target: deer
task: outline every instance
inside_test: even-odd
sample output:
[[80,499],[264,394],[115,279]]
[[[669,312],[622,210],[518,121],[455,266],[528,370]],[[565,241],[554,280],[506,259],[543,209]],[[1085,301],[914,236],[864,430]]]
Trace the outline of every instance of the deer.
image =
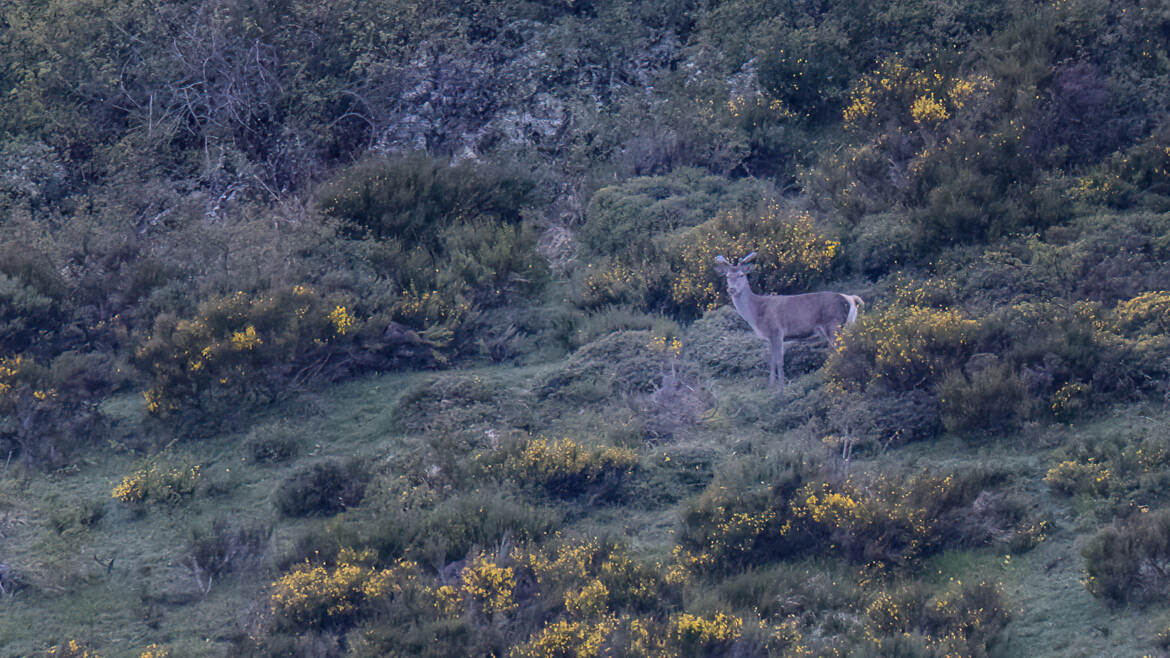
[[783,387],[785,382],[783,366],[785,338],[802,338],[819,335],[831,346],[836,342],[838,332],[841,327],[855,322],[860,308],[864,302],[859,296],[827,291],[793,295],[760,295],[752,291],[747,276],[757,266],[749,263],[757,254],[752,252],[733,265],[722,254],[716,257],[715,271],[726,277],[727,288],[736,311],[748,323],[755,334],[768,343],[769,384]]

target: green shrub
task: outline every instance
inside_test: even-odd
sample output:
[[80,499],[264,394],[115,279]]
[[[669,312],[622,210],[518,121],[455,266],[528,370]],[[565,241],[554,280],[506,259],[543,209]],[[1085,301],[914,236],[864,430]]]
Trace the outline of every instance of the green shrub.
[[112,388],[110,380],[114,367],[108,356],[95,352],[84,353],[71,351],[62,353],[46,366],[27,354],[8,356],[0,355],[0,448],[6,455],[17,456],[29,465],[56,467],[72,462],[87,445],[103,435],[105,420],[99,408],[100,399]]
[[669,248],[671,263],[670,301],[681,314],[694,315],[715,308],[725,286],[713,267],[717,254],[734,259],[756,251],[759,269],[753,288],[759,292],[776,293],[806,291],[828,271],[841,244],[819,228],[811,215],[806,212],[783,209],[777,201],[770,201],[752,211],[737,210],[723,212],[690,230],[672,236]]
[[332,515],[359,504],[364,496],[365,488],[370,475],[363,465],[356,461],[345,463],[334,460],[328,460],[302,467],[282,481],[274,493],[273,500],[277,510],[285,516],[300,517],[311,515]]
[[500,379],[478,375],[454,374],[442,374],[425,378],[409,388],[399,399],[391,414],[396,426],[409,432],[424,432],[457,434],[482,433],[487,430],[506,430],[522,422],[526,408],[525,391],[513,389]]
[[627,331],[611,333],[583,346],[534,383],[533,391],[539,398],[568,400],[582,402],[595,402],[617,394],[647,393],[653,391],[664,373],[669,356],[665,350],[658,349],[656,340],[666,340],[666,336],[656,337],[648,331]]
[[1108,494],[1113,474],[1107,465],[1096,461],[1094,457],[1088,457],[1085,461],[1071,460],[1064,460],[1052,466],[1045,474],[1044,481],[1054,489],[1067,495],[1095,495],[1099,496]]
[[691,573],[724,573],[777,560],[797,553],[810,545],[801,533],[793,532],[788,500],[804,483],[818,474],[822,467],[819,463],[795,456],[770,454],[745,458],[725,463],[701,495],[683,509],[674,561],[667,578],[685,582]]
[[505,458],[502,465],[503,472],[519,484],[535,483],[541,486],[552,495],[565,498],[588,497],[592,499],[612,499],[618,496],[623,482],[633,475],[638,462],[638,454],[628,449],[606,446],[586,446],[567,438],[551,440],[536,437],[525,442]]
[[373,612],[378,604],[388,599],[418,595],[418,589],[423,587],[418,581],[418,564],[401,559],[385,570],[374,567],[374,554],[370,551],[356,551],[347,548],[341,550],[334,564],[313,563],[307,560],[281,575],[272,585],[269,600],[271,612],[276,616],[278,624],[289,628],[344,629]]
[[1138,513],[1126,521],[1113,524],[1100,530],[1086,543],[1081,552],[1085,560],[1085,577],[1082,582],[1092,595],[1117,603],[1133,602],[1165,602],[1168,582],[1167,569],[1170,565],[1170,511],[1164,510]]
[[312,377],[326,373],[335,375],[353,367],[344,354],[344,348],[367,329],[356,316],[351,303],[342,298],[327,298],[309,287],[299,285],[258,294],[241,292],[204,301],[190,320],[165,313],[156,318],[151,334],[136,353],[136,360],[150,375],[150,388],[143,393],[149,413],[166,417],[193,409],[222,414],[273,400]]
[[43,294],[20,279],[0,272],[0,337],[4,337],[0,343],[0,351],[7,353],[20,353],[28,350],[47,336],[57,332],[62,321],[62,314],[55,300]]
[[277,423],[254,428],[244,442],[245,451],[251,460],[258,463],[273,463],[286,461],[296,456],[300,450],[300,444],[295,436],[292,426],[284,423]]
[[667,175],[634,178],[617,185],[602,188],[592,195],[585,213],[585,221],[580,238],[591,257],[617,256],[624,262],[631,258],[655,255],[655,240],[663,235],[700,224],[720,211],[734,206],[746,208],[758,202],[766,190],[762,184],[748,179],[733,181],[690,168],[679,168]]
[[983,656],[1010,619],[1010,613],[1000,585],[984,581],[965,583],[951,579],[942,591],[933,595],[920,585],[911,584],[880,591],[865,608],[867,639],[880,654],[915,656],[960,655]]
[[347,509],[346,514],[329,527],[312,531],[300,540],[296,549],[281,561],[286,566],[312,556],[318,551],[327,555],[342,545],[367,546],[374,549],[382,556],[400,556],[425,563],[443,565],[466,557],[473,548],[497,545],[504,541],[534,541],[548,534],[561,525],[562,519],[556,511],[547,507],[537,507],[523,499],[512,486],[495,486],[490,482],[482,481],[463,488],[450,487],[432,472],[414,475],[376,478],[368,486],[361,505]]
[[396,238],[407,244],[421,244],[434,251],[442,229],[470,216],[492,218],[509,223],[519,223],[521,210],[534,203],[534,181],[485,165],[480,165],[467,161],[450,167],[444,161],[416,153],[392,159],[370,158],[339,172],[318,191],[318,204],[325,214],[345,221],[379,239]]
[[1015,428],[1021,420],[1028,416],[1029,397],[1025,386],[1019,375],[1008,366],[1001,364],[978,369],[968,375],[954,370],[943,378],[938,385],[941,419],[947,430],[953,432],[1008,430]]
[[829,380],[836,385],[850,391],[885,390],[904,392],[920,387],[933,388],[949,373],[960,369],[974,351],[980,325],[957,308],[941,309],[911,304],[895,304],[863,314],[855,324],[845,329],[839,346],[826,365]]
[[191,459],[168,453],[160,453],[140,463],[131,474],[124,476],[111,492],[112,497],[124,503],[138,503],[149,502],[177,504],[194,495],[202,474],[200,465],[192,463]]
[[920,558],[947,546],[960,544],[979,533],[971,509],[980,492],[998,480],[1001,474],[977,470],[945,476],[923,473],[907,476],[863,476],[835,482],[829,479],[821,466],[793,459],[754,459],[725,466],[697,500],[685,509],[672,569],[681,575],[690,572],[722,572],[763,564],[794,555],[836,553],[851,562],[896,569],[915,566]]
[[846,253],[854,270],[873,276],[884,274],[912,264],[917,260],[923,249],[920,243],[923,239],[922,233],[903,211],[867,216],[864,221],[859,222],[851,239],[846,242]]

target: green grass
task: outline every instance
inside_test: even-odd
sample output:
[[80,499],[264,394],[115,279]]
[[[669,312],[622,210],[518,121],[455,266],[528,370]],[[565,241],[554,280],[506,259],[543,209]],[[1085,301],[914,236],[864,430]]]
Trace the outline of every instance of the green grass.
[[[106,656],[132,656],[151,643],[167,645],[174,655],[228,655],[266,607],[266,589],[306,532],[327,532],[348,517],[284,519],[273,508],[272,493],[281,480],[300,466],[318,459],[358,457],[378,470],[430,445],[421,435],[402,432],[394,411],[401,397],[437,376],[426,372],[371,376],[340,384],[253,414],[239,431],[180,443],[178,447],[203,467],[197,495],[177,505],[155,504],[135,508],[112,499],[110,489],[143,458],[114,443],[96,450],[79,466],[56,473],[31,472],[10,464],[0,481],[0,530],[4,560],[26,574],[30,586],[0,601],[0,656],[25,656],[75,638]],[[1131,419],[1123,414],[1074,427],[1035,427],[1012,436],[971,440],[953,437],[876,452],[854,459],[852,472],[995,467],[1011,474],[1012,492],[1026,496],[1036,513],[1054,523],[1049,538],[1031,551],[1009,557],[1003,546],[950,550],[926,559],[919,573],[925,582],[941,585],[950,579],[987,579],[1002,582],[1014,616],[993,652],[999,656],[1138,655],[1153,651],[1153,636],[1170,613],[1165,607],[1114,609],[1090,596],[1079,583],[1082,567],[1078,545],[1100,521],[1086,518],[1073,501],[1052,494],[1041,480],[1055,450],[1078,435],[1092,436],[1117,431]],[[558,506],[565,520],[562,533],[613,538],[626,543],[641,560],[661,563],[670,559],[681,505],[699,492],[720,464],[741,453],[779,446],[831,456],[803,427],[777,433],[731,416],[716,414],[676,440],[639,445],[641,458],[635,495],[618,504],[591,505],[586,501],[535,501],[538,506]],[[193,532],[224,516],[273,530],[257,568],[225,574],[203,593],[187,567],[183,548]],[[551,402],[531,411],[533,435],[578,437],[627,436],[617,430],[634,418],[621,399],[587,407]],[[274,424],[289,428],[301,448],[297,458],[277,463],[252,463],[244,445],[249,432]],[[795,587],[795,574],[834,573],[833,578],[856,577],[856,568],[831,561],[782,563],[760,568],[773,588]],[[496,365],[458,373],[488,380],[493,390],[521,390],[551,365],[520,368]],[[142,439],[138,396],[111,399],[106,408],[124,438]],[[746,576],[726,581],[723,593],[695,599],[700,608],[763,596]],[[720,383],[715,395],[743,400],[760,399],[761,377]],[[783,591],[767,591],[768,601],[786,599]],[[475,424],[464,429],[477,437],[486,430]],[[96,522],[85,517],[96,508]]]

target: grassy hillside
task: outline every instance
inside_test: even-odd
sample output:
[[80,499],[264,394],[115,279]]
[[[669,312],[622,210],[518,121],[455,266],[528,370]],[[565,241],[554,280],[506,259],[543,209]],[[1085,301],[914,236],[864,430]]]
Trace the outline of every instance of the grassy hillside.
[[[1169,651],[1170,315],[1170,14],[1147,3],[1080,0],[1047,3],[571,2],[13,0],[0,7],[0,560],[0,655],[654,655],[1159,655]],[[767,386],[763,347],[730,306],[714,260],[755,251],[757,292],[837,290],[867,301],[837,345],[791,344],[784,390]]]

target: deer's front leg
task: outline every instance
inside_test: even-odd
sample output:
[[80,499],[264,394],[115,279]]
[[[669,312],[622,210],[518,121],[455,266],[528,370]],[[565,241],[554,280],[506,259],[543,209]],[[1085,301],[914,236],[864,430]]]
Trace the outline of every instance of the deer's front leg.
[[784,377],[783,365],[784,355],[784,338],[783,333],[777,333],[772,336],[769,342],[769,383],[783,387],[785,382]]

